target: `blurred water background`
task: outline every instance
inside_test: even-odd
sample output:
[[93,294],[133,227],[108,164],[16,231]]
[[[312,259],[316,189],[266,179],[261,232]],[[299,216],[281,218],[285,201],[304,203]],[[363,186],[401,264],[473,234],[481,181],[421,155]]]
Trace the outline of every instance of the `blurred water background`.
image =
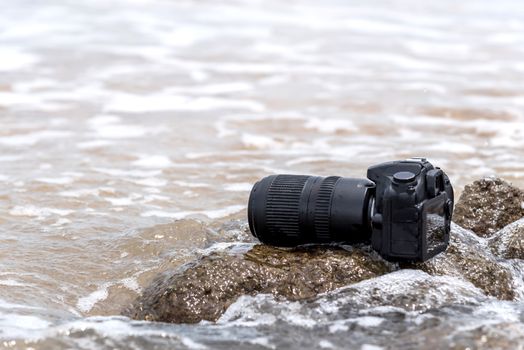
[[[303,337],[300,346],[329,347],[345,341],[340,332],[311,331],[297,307],[279,311],[273,323],[235,321],[224,320],[218,325],[177,326],[136,322],[116,316],[159,271],[190,260],[215,241],[235,241],[234,232],[221,233],[221,225],[231,219],[245,220],[245,206],[252,182],[270,173],[296,173],[361,177],[371,163],[423,155],[446,170],[458,192],[466,184],[482,176],[496,174],[524,188],[524,4],[520,1],[370,1],[182,0],[56,1],[2,0],[0,6],[0,338],[4,347],[58,348],[127,347],[227,348],[234,346],[269,348],[293,345],[293,337]],[[524,317],[522,303],[498,305],[498,316],[517,309],[515,317]],[[362,350],[381,348],[361,339]],[[280,324],[278,331],[268,324]]]

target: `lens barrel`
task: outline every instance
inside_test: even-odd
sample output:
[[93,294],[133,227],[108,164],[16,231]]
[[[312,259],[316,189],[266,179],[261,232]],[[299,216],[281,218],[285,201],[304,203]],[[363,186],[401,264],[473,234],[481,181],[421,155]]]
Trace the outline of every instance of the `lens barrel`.
[[375,184],[367,179],[344,178],[335,176],[323,177],[296,175],[272,175],[264,178],[255,184],[251,192],[248,205],[248,219],[251,232],[261,241],[268,244],[280,246],[291,246],[307,243],[340,242],[363,242],[370,239],[371,230],[370,219],[371,201],[374,196]]

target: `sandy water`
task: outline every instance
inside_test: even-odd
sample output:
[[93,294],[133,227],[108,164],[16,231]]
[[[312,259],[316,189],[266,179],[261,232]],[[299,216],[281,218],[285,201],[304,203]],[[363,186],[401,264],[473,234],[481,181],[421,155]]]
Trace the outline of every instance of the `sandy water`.
[[[447,171],[457,189],[480,176],[497,174],[524,188],[524,8],[520,1],[443,1],[433,4],[410,1],[378,1],[368,4],[350,1],[115,1],[50,1],[43,3],[22,0],[0,3],[0,337],[5,347],[176,347],[184,348],[244,346],[273,347],[294,345],[317,347],[324,336],[328,346],[344,346],[346,339],[338,333],[326,330],[325,321],[314,317],[321,330],[299,320],[308,307],[298,304],[286,310],[264,297],[242,300],[243,309],[262,307],[275,317],[264,324],[263,312],[223,319],[219,325],[177,326],[133,322],[116,316],[158,272],[195,258],[213,243],[239,241],[239,228],[220,228],[231,219],[244,219],[247,196],[254,180],[271,173],[298,173],[362,177],[368,165],[383,161],[423,155]],[[391,320],[362,322],[365,338],[354,337],[354,346],[380,346],[366,343],[376,322],[384,328],[398,317],[394,312]],[[508,304],[492,302],[501,318],[505,307],[512,310],[513,319],[523,319],[522,303]],[[448,317],[458,324],[469,314],[482,315],[482,308]],[[339,317],[355,320],[351,310]],[[402,317],[415,320],[419,314]]]

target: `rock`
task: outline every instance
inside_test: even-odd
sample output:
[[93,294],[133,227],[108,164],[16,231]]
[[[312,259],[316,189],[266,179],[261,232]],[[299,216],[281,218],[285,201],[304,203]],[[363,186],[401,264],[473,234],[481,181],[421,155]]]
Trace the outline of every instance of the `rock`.
[[329,293],[316,299],[315,302],[322,305],[328,305],[327,310],[335,310],[336,318],[340,318],[340,313],[350,313],[356,309],[367,309],[375,307],[387,306],[405,310],[422,312],[452,304],[476,304],[487,299],[482,290],[477,288],[471,283],[460,278],[454,277],[433,276],[420,270],[403,269],[369,280],[362,281],[340,289],[333,293]]
[[509,224],[524,217],[524,191],[515,187],[501,179],[497,178],[484,178],[466,186],[455,208],[453,216],[453,221],[463,227],[471,230],[480,236],[486,237],[490,236],[500,229]]
[[491,325],[484,325],[471,330],[462,330],[453,335],[452,340],[454,344],[453,349],[517,349],[524,344],[524,325],[519,322],[503,322]]
[[460,278],[445,276],[433,276],[419,270],[404,269],[392,272],[381,276],[356,283],[319,295],[306,303],[280,302],[270,295],[266,294],[254,296],[243,296],[230,306],[217,323],[222,324],[233,322],[238,324],[263,322],[287,315],[294,315],[293,319],[284,318],[284,322],[295,323],[299,319],[300,324],[317,326],[330,325],[331,333],[341,332],[345,333],[354,326],[363,325],[366,320],[382,324],[384,321],[384,329],[393,330],[388,321],[397,325],[406,321],[412,315],[428,312],[452,305],[472,308],[490,299],[478,288]]
[[414,264],[402,264],[403,267],[415,267],[434,275],[440,275],[459,276],[469,281],[488,295],[504,300],[513,300],[515,296],[512,272],[505,266],[499,263],[491,253],[485,242],[470,231],[465,230],[457,225],[453,224],[450,236],[450,243],[446,251],[426,262]]
[[518,344],[523,344],[524,340],[524,324],[517,322],[502,322],[474,327],[465,327],[460,324],[448,324],[444,322],[435,327],[430,327],[423,329],[418,328],[414,330],[393,338],[389,345],[391,348],[435,350],[436,349],[450,349],[454,350],[475,349],[481,350],[506,349],[520,349]]
[[[263,245],[220,243],[220,249],[211,248],[205,256],[194,262],[156,279],[124,314],[136,319],[180,323],[195,323],[203,320],[216,321],[239,296],[268,293],[280,299],[293,300],[311,299],[321,293],[354,283],[379,276],[395,270],[395,266],[381,259],[367,247],[344,248],[329,246],[305,246],[292,249],[286,249]],[[419,269],[433,276],[453,276],[468,281],[484,293],[502,300],[513,300],[515,295],[512,271],[492,256],[487,241],[453,223],[450,244],[447,251],[426,262],[413,264],[401,264],[401,267]],[[416,298],[428,299],[431,290],[417,287],[420,293],[411,295],[409,299],[398,299],[399,303],[414,305],[421,302]],[[383,302],[387,295],[386,290],[377,287],[375,296],[377,303],[394,304],[398,301]]]
[[126,310],[124,314],[136,319],[181,323],[195,323],[203,320],[216,321],[228,307],[242,295],[253,295],[259,293],[270,293],[279,298],[290,300],[302,300],[314,297],[318,294],[349,284],[385,274],[393,269],[392,265],[377,257],[374,253],[356,249],[343,249],[339,247],[307,246],[291,249],[285,249],[262,245],[256,245],[246,253],[214,252],[194,263],[169,275],[157,278],[130,309]]
[[509,259],[524,259],[524,218],[518,221],[505,227],[494,235],[489,240],[489,245],[493,253],[500,258]]
[[[213,236],[213,240],[221,242],[203,252],[203,256],[197,260],[159,276],[124,314],[133,318],[178,323],[195,323],[203,320],[216,321],[233,302],[243,295],[272,294],[275,298],[293,301],[311,300],[321,293],[379,276],[396,270],[398,266],[421,270],[432,276],[452,276],[471,283],[486,295],[503,300],[515,300],[519,270],[510,264],[500,263],[496,257],[522,259],[524,219],[497,232],[491,239],[484,239],[453,223],[449,248],[431,260],[423,263],[393,265],[382,259],[367,246],[344,247],[330,246],[305,246],[289,249],[253,244],[244,221],[238,220],[208,230],[207,235]],[[524,192],[499,179],[484,179],[467,186],[459,201],[454,216],[455,220],[483,236],[491,235],[503,226],[523,216]],[[429,280],[423,275],[412,290],[418,292],[406,297],[387,301],[387,289],[377,288],[371,299],[376,298],[377,305],[418,305],[432,295],[445,299],[444,295],[434,294],[435,281],[445,283],[437,279]],[[404,283],[404,287],[408,288],[410,284]]]

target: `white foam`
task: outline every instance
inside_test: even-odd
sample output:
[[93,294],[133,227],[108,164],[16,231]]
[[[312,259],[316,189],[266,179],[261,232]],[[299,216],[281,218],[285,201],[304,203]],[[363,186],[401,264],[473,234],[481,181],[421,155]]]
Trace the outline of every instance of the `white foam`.
[[256,296],[250,296],[244,295],[239,297],[224,313],[217,321],[217,324],[239,325],[245,327],[254,327],[264,325],[273,325],[277,319],[274,315],[267,313],[260,312],[252,307],[254,300],[262,300],[270,296],[260,294]]
[[57,178],[41,177],[43,178],[38,178],[36,179],[37,181],[46,183],[51,184],[57,184],[61,185],[68,184],[72,183],[74,179],[70,177],[55,177]]
[[112,205],[117,206],[128,206],[134,204],[133,198],[129,197],[116,198],[112,197],[104,197],[104,201],[105,200],[111,203]]
[[224,186],[224,190],[228,191],[239,192],[244,192],[251,191],[253,184],[249,183],[232,183]]
[[55,223],[51,224],[51,226],[56,227],[64,226],[69,224],[73,222],[72,221],[68,219],[64,218],[59,218]]
[[364,316],[353,319],[350,320],[354,321],[357,324],[362,327],[376,327],[382,324],[384,320],[383,318],[372,316]]
[[[39,325],[39,328],[33,327],[33,331],[27,332],[28,328],[21,322],[16,334],[8,333],[10,338],[20,338],[37,341],[42,338],[49,339],[56,339],[61,338],[65,335],[73,334],[79,332],[91,334],[94,333],[98,337],[106,339],[128,339],[129,335],[150,338],[168,338],[178,340],[186,346],[190,348],[201,349],[203,345],[191,340],[189,337],[180,335],[175,332],[166,331],[165,327],[157,327],[153,324],[147,322],[137,321],[131,321],[124,317],[113,316],[109,317],[88,317],[50,327],[49,323]],[[76,347],[89,348],[97,347],[91,342],[84,337],[80,337],[75,340]],[[83,343],[86,346],[78,346]],[[6,317],[6,321],[10,318]]]
[[44,309],[40,307],[14,303],[8,302],[2,299],[0,299],[0,309],[13,310],[19,310],[17,309],[24,310],[44,310]]
[[79,142],[76,146],[81,149],[86,149],[86,150],[98,148],[106,147],[114,143],[113,142],[113,141],[101,139],[93,139],[95,140],[91,140],[83,142]]
[[58,193],[60,196],[67,197],[77,198],[86,196],[90,195],[94,196],[98,196],[99,194],[99,189],[77,189],[79,190],[74,190],[62,191]]
[[360,349],[361,350],[381,350],[385,349],[383,347],[371,344],[363,344]]
[[11,162],[19,160],[21,157],[18,155],[0,155],[0,162]]
[[312,328],[317,325],[317,321],[312,318],[302,314],[299,312],[301,308],[301,303],[295,302],[297,303],[288,303],[288,307],[285,313],[281,314],[281,317],[287,322],[293,325],[305,328]]
[[182,187],[199,188],[206,188],[211,187],[211,185],[207,183],[196,182],[192,182],[182,181],[177,180],[172,182],[177,185]]
[[46,78],[42,78],[36,77],[36,78],[29,80],[18,82],[13,85],[13,90],[26,93],[29,92],[35,92],[32,90],[46,88],[51,88],[59,84],[59,82],[55,80]]
[[283,144],[277,141],[271,137],[246,133],[242,133],[241,140],[244,145],[249,148],[264,149],[277,149],[282,148]]
[[264,105],[255,101],[220,98],[216,97],[192,97],[174,94],[169,92],[146,95],[139,95],[124,93],[114,94],[113,99],[104,107],[109,111],[118,111],[132,113],[145,113],[167,111],[202,111],[224,109],[241,109],[256,112],[260,112],[265,110]]
[[304,163],[316,162],[329,160],[329,158],[325,157],[326,156],[322,157],[314,156],[316,157],[306,156],[304,157],[299,157],[286,162],[287,167],[288,166],[291,166]]
[[105,138],[115,139],[132,138],[143,137],[146,133],[145,127],[138,125],[104,125],[96,129],[96,133],[98,137]]
[[139,159],[133,162],[132,164],[136,166],[148,168],[166,168],[172,166],[173,164],[169,158],[169,157],[161,155],[141,155]]
[[0,48],[0,71],[13,71],[31,67],[38,62],[37,56],[28,53],[23,51],[19,48],[2,45]]
[[203,211],[201,212],[202,214],[207,216],[212,219],[215,219],[228,216],[232,214],[234,214],[240,211],[245,209],[247,207],[244,205],[232,205],[223,208],[212,210]]
[[345,321],[341,320],[343,321],[336,321],[332,324],[329,327],[329,332],[331,333],[342,332],[346,332],[349,330],[349,326],[347,325]]
[[207,349],[208,347],[203,344],[196,342],[193,340],[187,337],[180,337],[180,341],[183,342],[181,343],[191,349],[199,350],[203,349]]
[[332,333],[341,332],[346,332],[349,328],[348,324],[351,323],[357,324],[358,326],[366,328],[371,327],[377,327],[381,325],[384,321],[384,319],[380,317],[372,316],[361,316],[361,317],[346,319],[334,321],[329,327],[329,331]]
[[190,211],[170,212],[158,210],[146,211],[140,215],[144,217],[149,217],[154,216],[167,218],[180,219],[196,215],[204,215],[211,219],[215,219],[225,217],[236,213],[244,209],[245,209],[245,205],[232,205],[219,209],[203,211]]
[[211,157],[216,156],[216,153],[212,152],[188,152],[190,153],[186,153],[185,156],[188,159],[195,159]]
[[167,185],[167,180],[151,177],[152,178],[147,178],[135,180],[132,180],[133,183],[144,186],[151,187],[163,187]]
[[52,130],[42,130],[44,131],[30,132],[32,133],[13,135],[0,137],[0,144],[3,144],[7,146],[30,146],[35,144],[41,141],[49,140],[53,140],[59,138],[65,138],[69,137],[73,135],[73,133],[68,131]]
[[94,307],[96,303],[106,299],[108,296],[108,288],[113,284],[109,283],[104,283],[100,288],[95,291],[84,297],[79,298],[77,302],[77,307],[80,311],[84,312],[88,312]]
[[19,281],[12,279],[7,279],[3,280],[0,280],[0,285],[9,286],[16,286],[14,287],[23,286],[27,286],[27,284],[19,282]]
[[268,337],[255,337],[257,338],[253,338],[248,341],[250,344],[259,345],[260,345],[266,348],[272,349],[276,349],[276,347],[275,345],[270,343]]
[[97,168],[92,169],[98,172],[116,177],[124,177],[128,176],[131,177],[148,178],[156,176],[161,174],[163,172],[160,170],[152,170],[130,169],[123,169],[105,168],[101,168],[97,167]]
[[134,291],[138,293],[141,291],[141,288],[136,278],[137,277],[128,277],[130,278],[125,278],[119,281],[119,283],[128,289]]
[[92,127],[95,128],[102,126],[120,123],[122,119],[121,117],[114,115],[99,115],[88,119],[87,123]]
[[206,94],[211,95],[215,95],[229,93],[235,93],[254,89],[252,85],[242,81],[237,82],[232,82],[213,84],[203,85],[199,84],[195,86],[185,86],[178,88],[175,87],[170,90],[187,94],[188,93],[192,93],[198,95]]
[[325,349],[333,349],[334,347],[333,343],[329,342],[328,340],[322,339],[324,340],[320,340],[318,345],[319,345],[320,348]]
[[477,149],[473,146],[463,143],[447,141],[443,142],[441,142],[435,143],[428,147],[427,148],[427,149],[434,150],[446,150],[446,152],[449,152],[459,154],[472,154],[477,153]]
[[315,118],[311,118],[306,121],[305,127],[310,129],[314,129],[324,133],[334,133],[340,131],[355,131],[358,129],[352,121],[348,119]]
[[143,201],[144,203],[148,203],[154,201],[170,201],[171,198],[167,196],[162,195],[158,195],[150,194],[152,195],[148,195],[144,196],[144,200]]
[[[121,118],[114,115],[99,115],[88,120],[87,122],[95,133],[96,137],[103,139],[115,139],[138,138],[148,134],[150,130],[145,127],[146,126],[141,125],[121,124]],[[101,141],[95,140],[80,144],[82,148],[91,148],[98,147],[103,144]]]
[[32,331],[41,330],[48,328],[51,324],[51,323],[38,317],[29,315],[21,315],[12,313],[0,314],[0,338],[6,339],[8,336],[10,339],[22,337],[27,337],[28,333],[28,330]]
[[227,242],[218,242],[211,245],[212,246],[200,250],[202,255],[209,255],[215,252],[225,251],[226,250],[233,253],[245,253],[254,247],[254,243],[249,243]]
[[75,211],[71,210],[52,208],[48,208],[38,207],[31,205],[26,206],[16,206],[9,210],[9,214],[13,216],[23,216],[43,218],[53,215],[66,216],[71,214]]

